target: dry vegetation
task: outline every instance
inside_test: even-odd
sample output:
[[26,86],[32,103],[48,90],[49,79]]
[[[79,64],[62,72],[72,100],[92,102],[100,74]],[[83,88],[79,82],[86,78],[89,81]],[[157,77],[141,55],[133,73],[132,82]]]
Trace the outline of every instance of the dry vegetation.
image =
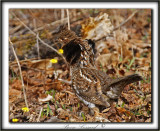
[[[19,122],[151,122],[151,116],[152,112],[151,107],[151,10],[145,9],[141,10],[127,9],[69,9],[69,24],[71,29],[79,36],[85,39],[92,39],[96,41],[96,47],[97,51],[96,58],[96,65],[99,70],[102,70],[113,78],[124,76],[135,73],[139,73],[143,78],[145,80],[131,84],[125,87],[119,99],[109,108],[104,108],[100,115],[102,117],[96,117],[90,114],[89,108],[78,99],[72,90],[71,86],[63,81],[63,82],[57,79],[70,80],[69,70],[61,54],[55,51],[59,50],[63,45],[55,39],[58,37],[54,35],[60,25],[65,24],[68,22],[66,9],[10,9],[9,13],[9,35],[10,39],[9,56],[9,120],[11,123],[13,119],[17,118]],[[22,71],[22,75],[20,75],[20,71],[11,45],[12,43],[19,62]],[[50,64],[50,59],[56,59],[59,61],[54,64]],[[29,111],[24,112],[21,108],[28,107]],[[53,49],[49,48],[45,44],[50,45]],[[26,94],[26,102],[24,96]]]

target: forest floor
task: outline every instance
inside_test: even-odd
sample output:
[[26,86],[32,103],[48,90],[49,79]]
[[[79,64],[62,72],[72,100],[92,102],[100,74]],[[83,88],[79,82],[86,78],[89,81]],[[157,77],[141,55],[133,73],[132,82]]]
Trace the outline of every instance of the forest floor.
[[[77,97],[74,93],[70,85],[63,81],[57,79],[70,80],[70,74],[68,66],[64,62],[63,58],[50,48],[45,45],[46,43],[52,47],[57,51],[62,47],[61,43],[56,42],[54,33],[61,24],[68,24],[68,17],[66,9],[10,9],[9,14],[9,35],[10,39],[9,50],[9,121],[12,122],[151,122],[152,118],[151,91],[152,93],[151,82],[151,25],[151,10],[147,9],[76,9],[69,9],[69,26],[76,34],[84,39],[93,39],[96,43],[96,48],[97,52],[96,57],[96,65],[98,69],[103,71],[114,79],[115,77],[125,76],[136,73],[140,74],[143,78],[142,81],[130,84],[125,87],[119,99],[108,108],[104,108],[99,117],[97,117],[90,113],[89,108],[81,101]],[[22,72],[20,72],[19,67],[15,58],[16,54],[18,58]],[[51,59],[58,59],[54,64],[50,62]],[[12,46],[12,43],[15,50],[15,55]]]

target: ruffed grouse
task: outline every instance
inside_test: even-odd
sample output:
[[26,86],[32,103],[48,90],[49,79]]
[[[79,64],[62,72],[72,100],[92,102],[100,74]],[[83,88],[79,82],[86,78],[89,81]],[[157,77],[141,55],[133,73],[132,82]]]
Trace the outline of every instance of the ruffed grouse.
[[96,69],[94,62],[95,50],[95,43],[91,40],[81,40],[83,39],[77,37],[69,42],[70,43],[63,45],[64,55],[65,57],[70,66],[71,78],[72,82],[72,86],[77,96],[87,105],[91,108],[95,107],[95,105],[101,105],[107,107],[109,107],[114,99],[117,99],[120,95],[125,86],[131,83],[142,80],[142,77],[137,74],[135,74],[115,79],[110,78],[107,74],[101,71]]

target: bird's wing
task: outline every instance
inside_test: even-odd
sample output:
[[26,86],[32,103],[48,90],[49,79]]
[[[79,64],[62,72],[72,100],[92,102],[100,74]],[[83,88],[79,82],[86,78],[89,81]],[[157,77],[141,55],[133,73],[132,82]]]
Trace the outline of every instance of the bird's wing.
[[101,105],[110,106],[109,102],[109,98],[103,94],[102,90],[101,81],[97,75],[95,71],[87,68],[80,68],[77,73],[80,74],[76,76],[73,81],[73,87],[78,95],[85,99],[86,100],[93,103]]

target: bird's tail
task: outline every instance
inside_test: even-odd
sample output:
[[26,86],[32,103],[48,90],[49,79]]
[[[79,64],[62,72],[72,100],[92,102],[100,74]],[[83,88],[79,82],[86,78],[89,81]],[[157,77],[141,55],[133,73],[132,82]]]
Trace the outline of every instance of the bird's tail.
[[110,89],[111,90],[107,91],[108,98],[109,97],[113,99],[117,99],[119,97],[125,86],[131,83],[136,82],[144,79],[139,75],[137,74],[132,74],[134,75],[131,75],[123,77],[118,78],[113,80],[108,86]]
[[121,83],[125,83],[127,85],[131,83],[136,82],[142,80],[143,80],[142,76],[141,76],[137,74],[132,74],[134,75],[130,75],[123,77],[121,77],[112,81],[112,83],[110,85]]

